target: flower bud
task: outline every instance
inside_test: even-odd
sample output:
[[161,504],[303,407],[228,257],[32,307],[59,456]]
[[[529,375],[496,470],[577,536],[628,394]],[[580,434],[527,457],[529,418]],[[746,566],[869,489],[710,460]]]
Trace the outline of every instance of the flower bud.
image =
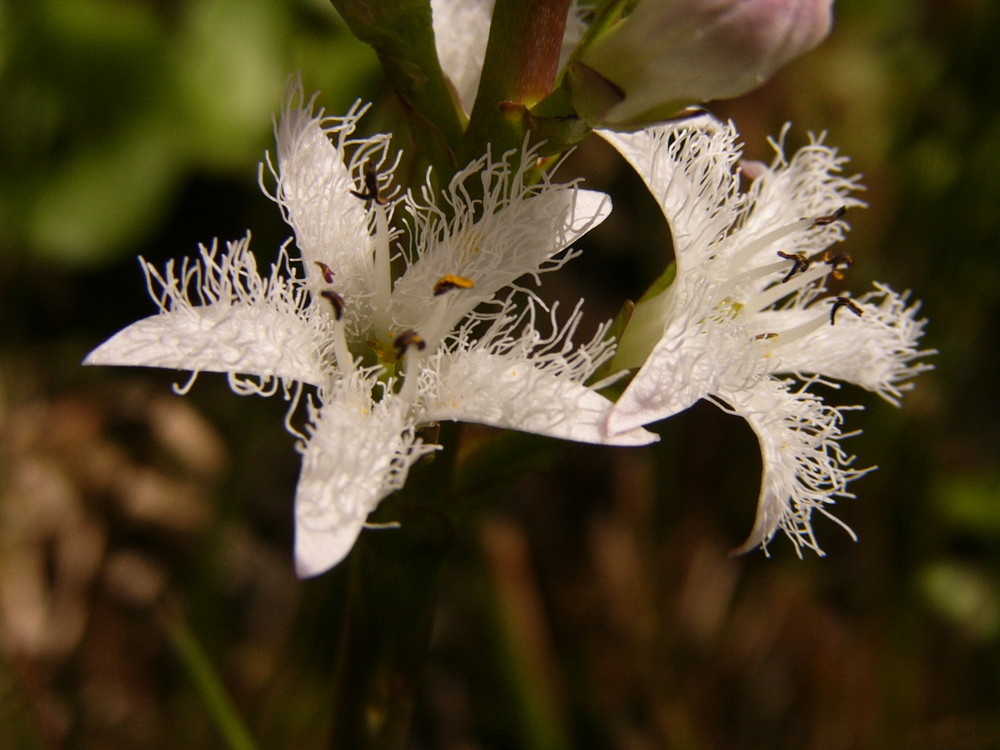
[[828,34],[832,20],[832,0],[640,0],[632,12],[586,42],[567,74],[572,101],[578,112],[593,125],[634,128],[667,118],[690,104],[740,95],[762,84],[785,63],[815,47]]

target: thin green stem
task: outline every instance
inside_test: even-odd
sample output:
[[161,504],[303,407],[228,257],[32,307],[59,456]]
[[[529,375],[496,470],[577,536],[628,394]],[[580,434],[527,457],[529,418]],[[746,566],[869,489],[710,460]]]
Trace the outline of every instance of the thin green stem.
[[256,750],[256,746],[246,726],[229,696],[223,683],[207,655],[186,623],[177,607],[171,606],[160,609],[159,620],[181,659],[225,742],[229,750]]

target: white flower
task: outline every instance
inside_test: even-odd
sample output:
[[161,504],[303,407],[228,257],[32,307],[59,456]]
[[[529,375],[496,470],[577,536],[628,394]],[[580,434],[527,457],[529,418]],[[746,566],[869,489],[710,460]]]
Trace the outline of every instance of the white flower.
[[[579,309],[558,327],[553,309],[550,334],[541,334],[534,326],[538,302],[529,293],[519,309],[513,296],[518,278],[558,267],[570,257],[565,248],[609,214],[610,201],[602,194],[546,182],[528,187],[506,159],[485,156],[460,172],[436,204],[428,187],[421,196],[398,196],[392,189],[388,137],[353,138],[361,106],[341,118],[330,118],[302,103],[300,89],[291,89],[277,127],[276,201],[294,230],[299,256],[290,256],[287,242],[267,275],[259,273],[247,238],[220,249],[202,247],[200,261],[167,266],[163,274],[144,262],[149,289],[161,312],[123,329],[88,356],[85,364],[156,366],[192,370],[191,383],[200,371],[226,372],[235,391],[271,395],[280,389],[297,404],[304,384],[315,388],[305,435],[298,432],[303,461],[296,497],[296,563],[300,576],[321,574],[344,558],[380,500],[404,484],[410,465],[436,448],[417,437],[418,426],[438,420],[466,420],[574,440],[621,445],[645,444],[657,438],[643,429],[629,429],[609,438],[604,428],[612,404],[582,383],[613,354],[602,326],[590,342],[574,348],[569,341],[580,321]],[[406,228],[410,243],[400,251],[397,223]],[[394,260],[406,268],[393,283],[391,264]]]
[[492,15],[494,0],[431,0],[432,14],[437,52],[442,69],[450,80],[458,99],[465,113],[470,113],[476,96],[485,55]]
[[862,204],[850,194],[860,188],[855,179],[840,176],[844,159],[817,138],[787,161],[778,142],[773,165],[743,164],[744,177],[754,177],[748,191],[742,191],[735,129],[704,116],[632,134],[601,133],[618,149],[644,179],[667,219],[674,239],[676,276],[671,286],[639,303],[612,364],[640,368],[609,416],[609,431],[627,430],[673,415],[704,397],[747,419],[760,440],[764,472],[755,527],[740,551],[766,545],[780,527],[797,545],[821,552],[811,530],[810,513],[848,495],[847,483],[862,474],[840,446],[842,413],[811,392],[815,384],[838,380],[858,384],[897,405],[909,379],[929,367],[914,361],[930,352],[915,349],[925,321],[915,319],[918,306],[882,284],[857,299],[824,297],[826,279],[840,276],[851,260],[827,249],[843,239],[847,226],[842,217],[846,209]]
[[[592,39],[577,60],[581,64],[569,73],[574,83],[573,96],[582,110],[604,125],[638,125],[664,119],[689,104],[737,96],[760,86],[787,62],[817,46],[828,35],[832,22],[832,0],[640,0],[629,14]],[[592,71],[613,86],[618,99],[610,108],[594,110],[589,97],[602,89],[602,83],[589,79]]]

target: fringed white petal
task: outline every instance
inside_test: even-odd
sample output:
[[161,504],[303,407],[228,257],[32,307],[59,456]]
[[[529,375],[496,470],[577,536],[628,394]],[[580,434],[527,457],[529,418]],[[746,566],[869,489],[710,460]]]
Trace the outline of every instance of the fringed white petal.
[[[743,216],[733,230],[731,242],[727,243],[725,256],[731,261],[737,261],[739,268],[730,267],[731,273],[776,261],[780,252],[788,255],[800,253],[810,257],[844,240],[849,226],[844,219],[824,220],[818,225],[811,221],[835,215],[839,210],[866,206],[852,194],[863,189],[857,176],[845,177],[842,173],[848,159],[823,142],[823,136],[810,135],[810,143],[796,151],[789,161],[784,154],[783,140],[787,126],[780,139],[770,141],[776,155],[770,167],[759,166],[752,170],[754,179],[747,193]],[[796,229],[784,232],[771,241],[761,241],[767,236],[775,237],[776,230],[797,225]]]
[[898,406],[904,391],[912,388],[912,378],[933,366],[915,360],[935,354],[934,350],[919,350],[918,346],[926,321],[917,318],[920,303],[909,303],[907,294],[898,294],[885,285],[875,284],[877,290],[853,300],[863,314],[859,316],[845,310],[836,315],[835,324],[828,323],[830,305],[813,305],[809,310],[786,310],[762,312],[755,317],[760,328],[778,332],[804,325],[819,315],[823,323],[813,334],[799,338],[788,345],[780,345],[781,333],[776,337],[773,357],[769,361],[769,371],[777,373],[807,373],[854,384],[876,393],[888,402]]
[[717,286],[691,272],[686,279],[678,280],[665,294],[666,324],[660,339],[614,406],[608,419],[608,429],[612,434],[663,419],[683,411],[699,400],[717,392],[724,383],[734,387],[751,381],[764,369],[757,344],[729,305],[713,305]]
[[235,373],[316,384],[323,383],[330,369],[325,363],[325,320],[310,308],[301,285],[281,274],[287,260],[282,252],[268,277],[260,276],[247,237],[220,253],[215,242],[211,247],[202,247],[199,261],[185,261],[178,270],[171,261],[162,274],[149,263],[144,263],[150,293],[163,312],[129,325],[88,355],[84,365],[127,365]]
[[[426,188],[421,202],[410,201],[407,206],[415,234],[413,260],[393,289],[392,317],[400,327],[418,329],[426,338],[432,335],[421,330],[430,306],[438,301],[448,309],[437,317],[444,332],[450,330],[468,313],[519,278],[558,268],[573,255],[563,251],[609,215],[612,203],[606,194],[546,182],[526,187],[523,172],[533,160],[530,152],[523,154],[520,170],[512,173],[507,160],[495,161],[486,156],[470,165],[455,178],[442,198],[452,207],[448,213],[437,207]],[[434,298],[434,285],[447,274],[468,278],[474,286]],[[486,194],[482,199],[474,199],[471,181],[479,182]]]
[[614,347],[607,335],[607,325],[599,326],[591,340],[577,344],[573,342],[583,316],[579,305],[563,323],[558,323],[558,305],[550,309],[546,335],[537,323],[537,305],[530,300],[518,315],[509,300],[487,329],[474,335],[478,327],[472,322],[455,333],[444,348],[427,361],[421,376],[420,391],[422,419],[468,421],[582,442],[616,445],[642,445],[657,441],[657,436],[640,428],[610,436],[605,427],[612,402],[582,384],[611,356]]
[[[301,87],[294,82],[286,93],[283,110],[275,129],[277,144],[277,166],[269,165],[278,184],[272,197],[278,204],[285,219],[294,228],[296,244],[302,256],[305,272],[313,288],[334,288],[348,303],[349,328],[358,329],[357,318],[365,316],[375,289],[375,241],[389,242],[389,237],[377,237],[375,214],[368,210],[366,173],[375,174],[384,200],[391,191],[385,186],[396,163],[389,156],[387,135],[364,139],[351,139],[358,121],[368,107],[357,102],[344,117],[329,117],[321,109],[314,113],[313,99],[304,104]],[[326,278],[332,272],[332,283]]]
[[427,420],[453,420],[478,423],[580,442],[628,446],[644,445],[657,441],[657,436],[640,428],[610,435],[605,428],[611,402],[585,386],[534,367],[530,361],[518,360],[481,351],[442,355],[436,372],[432,398],[424,404]]
[[[320,525],[304,522],[300,516],[296,513],[294,550],[296,575],[300,578],[310,578],[321,574],[333,568],[347,557],[364,527],[364,520],[353,516],[341,516],[337,522],[330,525]],[[309,494],[314,491],[322,491],[322,484],[308,485],[303,490],[302,483],[295,499],[298,505],[300,496],[305,504],[313,501]]]
[[717,251],[716,245],[723,239],[736,220],[743,205],[743,198],[739,191],[739,177],[736,167],[741,155],[737,142],[738,135],[731,123],[725,125],[707,114],[632,133],[597,131],[629,162],[644,181],[663,212],[673,235],[675,255],[680,275],[709,260]]
[[721,373],[716,364],[717,358],[709,338],[689,330],[682,324],[670,326],[643,366],[629,384],[610,412],[607,427],[609,434],[616,434],[672,416],[684,410],[717,389]]
[[747,223],[773,226],[804,218],[811,218],[824,215],[842,206],[865,206],[864,202],[854,197],[854,193],[863,189],[857,175],[846,177],[842,174],[849,158],[839,154],[838,150],[824,142],[825,134],[810,135],[808,144],[794,152],[790,159],[785,154],[784,139],[790,128],[787,124],[778,139],[769,139],[775,155],[770,166],[754,169],[753,182],[749,190],[752,206]]
[[436,449],[417,440],[408,416],[408,406],[390,394],[377,403],[372,399],[372,388],[376,386],[371,373],[359,372],[338,382],[323,395],[321,408],[312,411],[307,442],[301,447],[302,465],[295,501],[296,533],[295,549],[297,573],[302,577],[318,575],[338,564],[350,550],[368,516],[383,498],[403,486],[410,466],[423,455]]
[[847,490],[848,483],[869,471],[850,468],[854,459],[841,448],[840,441],[845,435],[841,432],[842,410],[825,404],[803,386],[767,377],[751,388],[730,391],[723,389],[715,399],[722,408],[746,419],[758,437],[763,463],[763,476],[754,526],[746,542],[733,552],[737,554],[766,546],[780,528],[800,550],[805,547],[823,555],[812,528],[812,515],[815,510],[833,518],[826,508],[840,498],[854,497]]
[[120,331],[88,355],[84,365],[140,366],[249,375],[320,385],[329,372],[319,357],[313,328],[299,318],[259,306],[236,306],[216,304],[163,313],[138,321]]

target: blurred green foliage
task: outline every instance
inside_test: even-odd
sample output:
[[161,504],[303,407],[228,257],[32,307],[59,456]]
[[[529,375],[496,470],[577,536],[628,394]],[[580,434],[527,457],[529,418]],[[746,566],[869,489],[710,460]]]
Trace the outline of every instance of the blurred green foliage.
[[195,0],[188,2],[134,2],[119,0],[9,0],[0,16],[0,80],[5,112],[0,124],[0,158],[5,167],[0,193],[0,247],[5,252],[21,252],[77,265],[105,262],[132,250],[163,223],[183,182],[194,173],[243,174],[263,153],[283,83],[293,70],[304,70],[312,86],[326,88],[324,101],[332,105],[359,94],[365,87],[357,85],[374,74],[374,58],[366,47],[350,39],[323,0],[276,3],[269,0]]

